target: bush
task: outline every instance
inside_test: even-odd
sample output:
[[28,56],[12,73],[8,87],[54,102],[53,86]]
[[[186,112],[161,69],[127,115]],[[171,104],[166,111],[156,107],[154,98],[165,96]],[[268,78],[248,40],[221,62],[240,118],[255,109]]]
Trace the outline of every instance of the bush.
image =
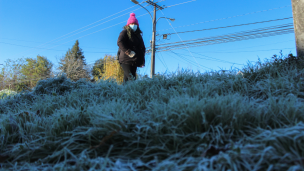
[[270,59],[272,60],[266,60],[263,64],[260,60],[254,65],[253,65],[249,62],[246,67],[241,71],[244,78],[248,79],[250,81],[255,82],[259,81],[263,79],[271,78],[275,78],[279,77],[292,70],[296,70],[300,71],[304,68],[300,61],[297,57],[292,54],[287,54],[289,55],[285,56],[281,53],[280,52],[280,56],[275,55]]
[[6,89],[2,90],[0,92],[0,99],[5,99],[3,98],[11,97],[17,94],[17,92]]
[[36,84],[38,85],[34,88],[33,93],[37,95],[50,94],[63,95],[63,94],[71,92],[71,90],[83,87],[91,87],[90,82],[89,82],[84,78],[77,80],[79,81],[74,82],[70,79],[68,78],[64,75],[60,75],[60,76],[43,80],[41,80]]

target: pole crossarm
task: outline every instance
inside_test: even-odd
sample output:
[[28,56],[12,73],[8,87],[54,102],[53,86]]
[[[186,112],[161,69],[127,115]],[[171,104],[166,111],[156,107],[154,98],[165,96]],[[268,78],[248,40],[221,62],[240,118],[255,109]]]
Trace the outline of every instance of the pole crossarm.
[[145,2],[147,2],[148,3],[153,6],[154,6],[159,9],[161,10],[164,9],[164,8],[149,0]]

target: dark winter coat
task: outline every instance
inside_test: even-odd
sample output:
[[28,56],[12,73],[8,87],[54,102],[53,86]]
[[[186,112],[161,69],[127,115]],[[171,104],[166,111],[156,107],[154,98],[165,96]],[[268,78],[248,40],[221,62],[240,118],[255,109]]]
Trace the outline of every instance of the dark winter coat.
[[[129,30],[129,35],[131,32],[131,38],[129,38],[127,29],[131,29],[125,27],[125,28],[120,34],[118,39],[117,44],[118,45],[120,50],[119,57],[119,63],[128,64],[139,67],[143,65],[145,65],[145,54],[146,50],[141,34],[137,33],[139,32],[134,32]],[[135,53],[135,57],[131,58],[126,54],[128,54],[132,51],[136,52]]]

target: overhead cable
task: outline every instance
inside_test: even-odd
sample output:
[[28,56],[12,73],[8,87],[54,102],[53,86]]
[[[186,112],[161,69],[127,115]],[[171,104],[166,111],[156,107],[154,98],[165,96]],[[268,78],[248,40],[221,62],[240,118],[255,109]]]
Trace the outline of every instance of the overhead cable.
[[[278,35],[291,33],[294,32],[293,28],[293,24],[284,24],[286,25],[281,25],[251,30],[240,32],[235,33],[226,35],[209,37],[197,39],[188,40],[184,41],[169,43],[162,44],[158,45],[156,45],[156,50],[159,51],[164,51],[183,48],[191,47],[202,46],[221,43],[226,43],[236,41],[252,39]],[[184,45],[186,44],[187,46]]]
[[[234,35],[238,35],[250,33],[256,33],[261,31],[270,30],[281,29],[291,27],[293,27],[293,23],[287,23],[289,24],[284,24],[267,27],[264,27],[251,30],[241,31],[242,32],[232,33],[224,36]],[[199,40],[203,40],[203,39],[205,40],[206,38],[197,38],[199,39],[194,39],[183,41],[167,43],[159,44],[155,46],[161,46],[169,44],[173,44],[182,43],[191,42]],[[218,37],[219,36],[215,36],[211,37],[208,37],[208,39],[213,39]]]
[[[81,28],[71,32],[62,36],[45,43],[38,46],[36,47],[41,47],[45,46],[45,45],[50,43],[53,42],[53,43],[56,42],[60,41],[73,36],[83,32],[89,30],[98,26],[104,24],[113,20],[119,18],[128,14],[129,14],[129,12],[121,15],[117,17],[111,19],[104,22],[91,27],[81,31],[78,30],[80,30],[89,26],[96,23],[106,19],[120,13],[136,6],[137,5],[133,6],[124,10],[107,17],[95,22]],[[69,34],[73,33],[77,31],[80,31],[76,33],[72,35]],[[136,11],[140,9],[142,8],[138,8],[133,11]],[[69,37],[68,34],[69,35],[71,35]],[[148,6],[147,4],[146,6]],[[68,37],[66,37],[67,35]],[[23,51],[22,53],[24,53]]]
[[[0,42],[0,43],[5,44],[16,46],[24,47],[29,48],[42,49],[46,50],[59,51],[67,51],[65,50],[59,50],[46,48],[42,48],[36,47],[38,48],[34,47],[21,45],[9,43],[4,42]],[[116,53],[114,52],[94,52],[86,51],[83,53]]]
[[[280,19],[270,20],[258,22],[249,23],[243,24],[233,25],[221,27],[212,28],[204,29],[196,30],[188,31],[173,33],[166,33],[166,35],[178,34],[187,33],[201,31],[213,30],[217,29],[228,28],[242,26],[249,25],[258,24],[270,22],[279,21],[290,19],[294,18],[292,17],[287,17],[289,18],[284,18]],[[161,35],[156,35],[159,36]]]
[[[87,36],[91,35],[96,33],[110,28],[124,23],[127,21],[123,21],[123,22],[118,23],[108,27],[104,28],[88,34],[77,38],[66,42],[60,44],[52,47],[50,49],[54,48],[61,45],[68,43],[72,41],[74,41]],[[146,13],[137,17],[138,18],[144,16],[150,13]]]
[[[193,52],[193,53],[201,56],[203,57],[196,57],[196,58],[208,60],[213,61],[225,63],[228,63],[238,65],[244,65],[242,64],[236,63],[227,61],[220,59],[216,59],[218,58],[211,57],[197,53]],[[182,56],[188,56],[188,55],[176,53]]]
[[[284,8],[289,7],[292,5],[288,5],[286,6],[281,7],[265,10],[259,11],[248,13],[243,14],[234,16],[228,17],[217,19],[206,21],[192,24],[186,25],[175,27],[173,28],[178,28],[191,26],[199,24],[207,23],[212,22],[223,20],[234,18],[244,16],[258,13],[270,11]],[[173,29],[171,28],[167,29],[159,30],[157,32],[169,30]]]
[[209,40],[197,42],[189,43],[186,44],[189,46],[185,47],[183,44],[181,45],[165,46],[167,47],[156,48],[156,50],[160,52],[163,51],[173,50],[186,48],[193,47],[203,46],[216,44],[232,42],[237,41],[252,39],[265,37],[274,36],[285,34],[293,33],[294,32],[293,28],[289,28],[291,29],[285,29],[274,31],[269,31],[261,33],[256,34],[258,33],[253,34],[231,37],[224,38],[226,37],[219,38],[215,40]]
[[[159,61],[162,63],[165,68],[167,67],[165,66],[164,62],[160,59],[160,57],[158,57]],[[159,55],[158,55],[159,56]]]
[[192,61],[187,58],[183,58],[183,57],[178,55],[176,52],[170,51],[168,51],[174,54],[185,61],[192,65],[196,66],[196,67],[200,68],[204,67],[204,68],[212,70],[211,68],[201,65]]
[[[235,50],[244,49],[258,47],[264,46],[277,44],[289,42],[293,41],[294,43],[294,40],[289,40],[285,41],[282,41],[269,44],[264,44],[256,46],[243,47],[239,48],[229,49],[230,50]],[[224,50],[219,50],[216,52],[205,51],[204,53],[225,53],[227,49],[222,49]],[[198,52],[196,53],[201,53],[199,52]]]
[[163,7],[165,8],[168,8],[180,5],[192,2],[196,1],[197,0],[192,0],[190,1],[189,1],[177,4],[168,6]]
[[[198,65],[200,65],[195,58],[187,46],[184,44],[184,45],[187,49],[188,51],[194,59]],[[177,31],[173,28],[173,27],[171,23],[170,23],[168,19],[164,14],[162,10],[161,11],[163,15],[166,19],[168,23],[173,29],[175,32]],[[177,34],[180,40],[183,42],[183,41],[179,35],[180,34]]]

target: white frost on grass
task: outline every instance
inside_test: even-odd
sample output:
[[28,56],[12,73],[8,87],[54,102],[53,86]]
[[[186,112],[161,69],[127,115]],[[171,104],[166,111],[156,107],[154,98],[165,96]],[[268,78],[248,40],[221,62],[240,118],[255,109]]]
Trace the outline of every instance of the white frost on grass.
[[[3,167],[18,171],[26,169],[40,170],[53,168],[67,170],[222,170],[284,170],[303,169],[304,133],[304,84],[298,76],[304,70],[296,68],[258,68],[250,67],[242,71],[242,76],[236,75],[237,71],[226,73],[195,73],[186,71],[134,81],[122,86],[112,81],[101,81],[97,83],[72,82],[62,77],[43,81],[30,93],[18,94],[11,98],[0,101],[0,125],[2,141],[0,147],[0,155],[10,155],[10,162],[1,163]],[[13,120],[19,129],[12,130],[8,120]]]

